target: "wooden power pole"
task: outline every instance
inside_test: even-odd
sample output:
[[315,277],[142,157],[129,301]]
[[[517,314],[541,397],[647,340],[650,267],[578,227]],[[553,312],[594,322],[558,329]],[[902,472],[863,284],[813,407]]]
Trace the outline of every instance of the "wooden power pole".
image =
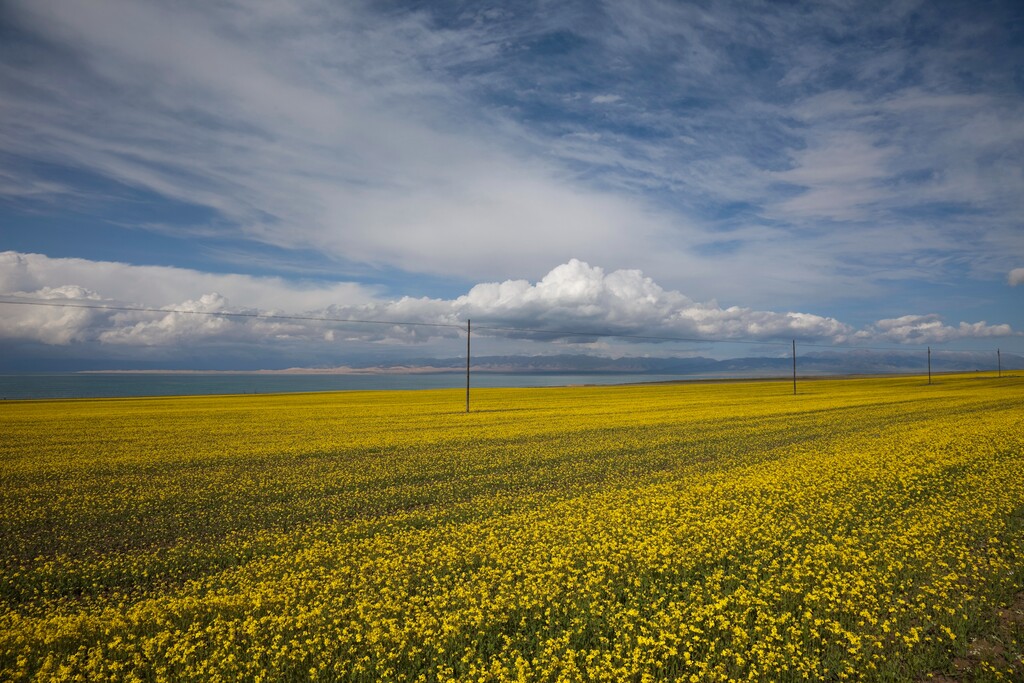
[[793,394],[796,395],[797,393],[796,365],[796,360],[795,339],[793,339],[792,344],[792,353],[793,375]]

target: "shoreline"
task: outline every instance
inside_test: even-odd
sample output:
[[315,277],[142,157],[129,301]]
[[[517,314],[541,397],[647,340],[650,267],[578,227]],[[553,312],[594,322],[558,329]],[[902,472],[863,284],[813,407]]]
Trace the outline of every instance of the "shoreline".
[[[12,391],[10,395],[0,388],[0,402],[157,399],[170,398],[369,392],[465,391],[465,383],[459,385],[422,383],[418,386],[401,385],[403,377],[423,381],[429,375],[360,375],[348,376],[368,384],[361,386],[318,386],[317,378],[346,377],[341,375],[299,375],[236,373],[201,374],[183,373],[111,373],[111,378],[136,377],[141,381],[134,386],[115,389],[106,387],[43,389],[26,396],[24,389]],[[793,381],[792,375],[719,377],[657,376],[645,380],[640,374],[594,373],[496,373],[478,372],[480,376],[492,378],[492,382],[481,380],[484,385],[471,383],[471,390],[625,387],[654,387],[676,385],[788,383]],[[170,380],[175,378],[231,375],[273,379],[271,385],[225,386],[218,383],[192,386],[171,383],[162,392],[144,384],[143,378],[164,375]],[[851,373],[832,375],[797,375],[797,383],[812,382],[926,378],[928,373]],[[932,378],[997,379],[995,370],[932,372]],[[34,376],[68,379],[94,377],[105,373],[66,373]],[[1005,379],[1020,377],[1020,370],[1006,370],[1001,376]],[[398,386],[379,386],[374,379],[398,384]],[[436,379],[449,379],[453,373],[436,373]],[[297,380],[284,386],[273,386],[279,382],[287,382],[288,377]],[[33,375],[0,375],[0,378],[29,377]],[[598,376],[608,381],[585,381]],[[554,380],[546,383],[543,378]]]

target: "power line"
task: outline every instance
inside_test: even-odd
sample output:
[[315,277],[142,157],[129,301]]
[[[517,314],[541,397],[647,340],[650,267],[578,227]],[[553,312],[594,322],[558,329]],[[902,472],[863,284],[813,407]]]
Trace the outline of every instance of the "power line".
[[257,319],[299,321],[335,322],[348,323],[414,326],[444,328],[465,329],[461,324],[429,323],[422,322],[369,320],[310,316],[286,315],[213,311],[199,311],[180,309],[95,305],[42,301],[15,300],[0,300],[0,304],[28,305],[100,310],[158,313],[172,313]]
[[[310,316],[214,311],[202,311],[134,306],[117,306],[32,299],[25,298],[17,300],[0,299],[0,304],[24,305],[126,312],[170,313],[269,320],[344,323],[397,326],[410,326],[466,330],[466,326],[459,323],[435,323],[399,320],[375,320]],[[790,342],[762,340],[632,334],[610,330],[603,331],[561,330],[483,324],[477,326],[476,330],[549,335],[555,337],[579,337],[614,338],[639,341],[738,344],[784,347],[789,346]],[[880,346],[829,344],[801,342],[801,346],[810,348],[891,351],[912,351],[925,349],[925,345]]]
[[[66,308],[135,312],[160,313],[172,313],[259,319],[347,323],[421,326],[464,330],[464,325],[449,323],[430,323],[407,321],[390,321],[324,317],[212,311],[196,311],[192,310],[74,303],[36,300],[0,300],[0,304],[30,305]],[[672,341],[698,343],[727,343],[783,346],[789,343],[760,340],[750,340],[698,338],[657,335],[639,335],[610,331],[595,331],[558,330],[492,325],[482,325],[478,329],[499,332],[514,332],[557,336],[608,337],[646,341]]]

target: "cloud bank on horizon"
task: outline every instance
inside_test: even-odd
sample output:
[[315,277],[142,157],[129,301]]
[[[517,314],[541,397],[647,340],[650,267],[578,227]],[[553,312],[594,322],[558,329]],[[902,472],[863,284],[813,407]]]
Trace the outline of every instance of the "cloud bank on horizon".
[[[774,4],[668,2],[336,3],[320,0],[172,3],[155,0],[12,0],[0,9],[0,241],[3,293],[215,311],[293,312],[433,321],[487,319],[522,327],[553,327],[738,339],[810,339],[833,343],[947,343],[1018,337],[1024,321],[1018,286],[1024,282],[1024,82],[1024,46],[1012,31],[1024,18],[1021,4],[905,1]],[[206,342],[228,348],[259,343],[313,343],[329,359],[334,339],[427,343],[427,330],[313,331],[308,326],[196,316],[23,308],[0,317],[2,339],[123,351]]]
[[[384,300],[357,286],[320,288],[288,286],[289,307],[269,309],[258,306],[267,292],[278,293],[283,285],[273,279],[234,275],[212,276],[182,269],[145,267],[5,252],[0,254],[0,291],[7,300],[91,305],[96,308],[8,305],[0,322],[0,342],[36,342],[56,346],[80,344],[117,349],[121,358],[130,358],[132,350],[207,344],[262,344],[272,352],[275,345],[313,344],[327,350],[357,341],[408,346],[459,336],[456,327],[344,324],[339,319],[460,326],[470,319],[478,321],[477,334],[540,342],[546,352],[565,344],[591,344],[614,334],[742,341],[777,341],[797,338],[805,342],[862,345],[881,342],[911,344],[941,343],[958,340],[1021,336],[1008,325],[979,322],[948,325],[937,313],[880,320],[860,330],[837,319],[799,312],[777,312],[697,302],[677,291],[665,289],[638,270],[606,271],[575,259],[553,269],[537,282],[522,280],[475,284],[466,294],[450,299],[404,297]],[[326,323],[254,317],[290,313],[333,320]],[[163,307],[168,311],[102,310],[103,306],[126,308]],[[590,335],[560,335],[536,330],[594,332]],[[201,292],[210,285],[231,294]],[[77,285],[60,279],[73,272]],[[222,316],[234,313],[252,317]]]

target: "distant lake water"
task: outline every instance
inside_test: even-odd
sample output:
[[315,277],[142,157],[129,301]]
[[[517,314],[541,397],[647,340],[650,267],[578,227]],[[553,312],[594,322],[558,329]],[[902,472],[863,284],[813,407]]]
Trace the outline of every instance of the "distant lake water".
[[[68,373],[64,374],[40,374],[0,375],[0,399],[104,398],[109,397],[282,393],[362,390],[406,390],[460,388],[465,387],[465,376],[457,373],[394,375],[274,375],[243,373],[233,374],[200,374],[170,373],[166,374],[98,373]],[[640,374],[502,374],[474,373],[470,384],[477,388],[494,387],[559,386],[585,384],[618,384],[699,378],[692,376]]]

